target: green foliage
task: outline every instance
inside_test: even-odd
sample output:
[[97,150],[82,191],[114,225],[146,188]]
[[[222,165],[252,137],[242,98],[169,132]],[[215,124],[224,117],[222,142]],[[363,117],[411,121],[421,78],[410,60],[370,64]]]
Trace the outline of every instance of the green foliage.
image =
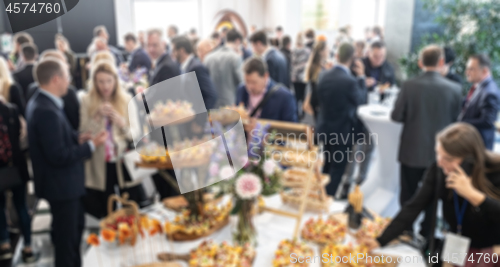
[[456,73],[464,77],[466,63],[469,56],[476,53],[485,53],[489,55],[492,63],[492,73],[495,78],[500,77],[500,5],[498,0],[422,0],[426,9],[430,12],[436,12],[438,15],[435,21],[445,29],[442,35],[433,34],[422,38],[419,49],[400,59],[400,65],[407,77],[415,77],[420,71],[418,67],[418,50],[428,44],[432,43],[449,46],[455,50],[456,56],[454,67]]

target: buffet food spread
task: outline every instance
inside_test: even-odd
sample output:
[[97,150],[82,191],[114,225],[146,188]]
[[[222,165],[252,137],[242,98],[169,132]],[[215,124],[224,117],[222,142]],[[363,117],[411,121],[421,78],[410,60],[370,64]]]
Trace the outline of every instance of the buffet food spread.
[[279,267],[296,266],[305,267],[310,265],[306,262],[300,263],[301,262],[292,263],[290,257],[291,254],[299,255],[304,258],[310,257],[311,258],[313,257],[314,253],[311,247],[306,243],[302,241],[292,240],[282,240],[279,244],[278,248],[275,252],[275,257],[272,264],[273,267]]
[[231,210],[231,203],[229,202],[225,206],[220,207],[213,205],[206,205],[203,210],[203,214],[195,217],[191,215],[189,210],[183,210],[180,214],[176,216],[174,221],[165,223],[165,231],[168,236],[174,240],[178,240],[180,241],[197,239],[206,236],[228,224],[229,214]]
[[185,122],[187,118],[192,118],[195,114],[191,103],[186,101],[177,100],[177,101],[168,100],[164,102],[157,102],[154,107],[150,112],[150,117],[154,124],[160,126],[177,122]]
[[310,218],[304,225],[301,232],[301,236],[304,240],[313,242],[318,244],[337,243],[343,243],[347,230],[347,226],[343,223],[336,220],[330,217],[325,220],[321,216],[317,218]]
[[250,267],[255,257],[256,253],[254,248],[248,244],[243,246],[234,246],[230,245],[226,242],[222,242],[220,245],[212,241],[204,241],[195,249],[190,252],[189,267]]

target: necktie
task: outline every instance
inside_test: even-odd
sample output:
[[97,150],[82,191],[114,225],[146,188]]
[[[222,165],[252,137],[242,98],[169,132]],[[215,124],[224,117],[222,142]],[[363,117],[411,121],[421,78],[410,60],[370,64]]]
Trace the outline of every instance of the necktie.
[[469,102],[473,94],[476,89],[476,85],[473,85],[470,89],[467,95],[467,99],[466,97],[467,102]]

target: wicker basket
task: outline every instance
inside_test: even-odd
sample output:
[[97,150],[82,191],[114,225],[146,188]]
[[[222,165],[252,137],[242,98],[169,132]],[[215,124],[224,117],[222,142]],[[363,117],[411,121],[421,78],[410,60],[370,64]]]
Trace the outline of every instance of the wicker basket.
[[[130,228],[131,228],[132,232],[131,236],[125,239],[125,243],[128,243],[133,246],[136,243],[139,232],[139,209],[137,204],[133,201],[129,201],[128,198],[129,197],[127,193],[124,193],[122,197],[115,195],[110,196],[108,200],[108,216],[101,220],[100,225],[101,229],[105,229],[109,228],[108,225],[115,225],[118,218],[133,215],[135,218],[133,224]],[[113,206],[115,202],[122,204],[122,208],[113,212]]]

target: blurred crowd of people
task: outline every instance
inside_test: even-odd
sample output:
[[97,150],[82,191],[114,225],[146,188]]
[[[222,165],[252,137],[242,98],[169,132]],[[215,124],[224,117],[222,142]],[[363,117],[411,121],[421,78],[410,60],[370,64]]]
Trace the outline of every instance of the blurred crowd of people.
[[[317,35],[313,28],[299,33],[292,39],[281,26],[270,32],[251,27],[249,36],[244,36],[238,30],[224,27],[205,38],[199,38],[195,29],[182,36],[174,25],[168,27],[166,37],[161,29],[125,34],[123,50],[109,44],[109,34],[104,26],[97,26],[87,50],[89,78],[84,88],[75,88],[71,77],[76,72],[77,58],[64,35],[56,34],[54,48],[39,52],[33,39],[27,32],[14,35],[14,49],[7,58],[0,57],[0,164],[2,168],[14,164],[21,182],[11,189],[24,238],[23,261],[36,262],[37,256],[31,246],[30,218],[26,206],[26,182],[34,178],[36,196],[50,202],[52,218],[52,240],[54,244],[56,266],[81,266],[80,247],[85,212],[101,218],[107,215],[106,204],[110,194],[127,192],[139,203],[145,196],[141,186],[133,183],[121,159],[124,152],[132,148],[127,103],[145,88],[125,86],[120,77],[140,72],[145,73],[149,87],[184,73],[195,72],[206,109],[243,104],[252,118],[244,129],[250,133],[259,118],[300,123],[308,113],[314,120],[317,144],[322,144],[325,155],[324,172],[330,175],[331,182],[327,186],[327,193],[341,199],[346,197],[352,182],[361,183],[365,180],[375,143],[369,130],[357,116],[357,107],[368,103],[368,94],[372,92],[384,99],[386,89],[396,85],[395,69],[387,60],[387,51],[382,27],[367,28],[365,40],[353,40],[349,26],[341,28],[331,48],[325,35]],[[401,165],[401,205],[408,204],[417,191],[426,171],[435,162],[435,134],[457,121],[467,122],[476,128],[487,149],[492,149],[500,94],[490,73],[491,63],[486,55],[472,55],[467,65],[466,77],[473,86],[464,99],[461,94],[461,77],[452,71],[454,56],[452,49],[431,45],[421,51],[419,62],[423,74],[403,82],[391,118],[403,124],[399,157]],[[5,215],[0,215],[0,259],[12,257]],[[158,174],[152,178],[162,199],[177,194],[176,190]],[[488,212],[498,208],[495,192],[487,192]],[[451,148],[443,146],[446,151],[437,153],[438,167],[446,166],[439,157],[444,153],[454,155]],[[363,151],[363,161],[351,161],[354,151]],[[32,163],[33,177],[28,176],[27,159]],[[411,230],[411,224],[407,223],[399,230]],[[430,231],[428,223],[421,234],[428,235]],[[5,207],[4,197],[0,197],[0,209]],[[451,129],[440,136],[454,136]],[[384,246],[389,238],[385,237],[378,242]],[[354,168],[357,163],[359,170],[355,179]],[[481,246],[492,243],[484,239]],[[484,174],[475,181],[484,181]],[[466,132],[475,131],[463,126]],[[471,141],[469,145],[480,145]],[[358,136],[369,137],[362,140]]]

